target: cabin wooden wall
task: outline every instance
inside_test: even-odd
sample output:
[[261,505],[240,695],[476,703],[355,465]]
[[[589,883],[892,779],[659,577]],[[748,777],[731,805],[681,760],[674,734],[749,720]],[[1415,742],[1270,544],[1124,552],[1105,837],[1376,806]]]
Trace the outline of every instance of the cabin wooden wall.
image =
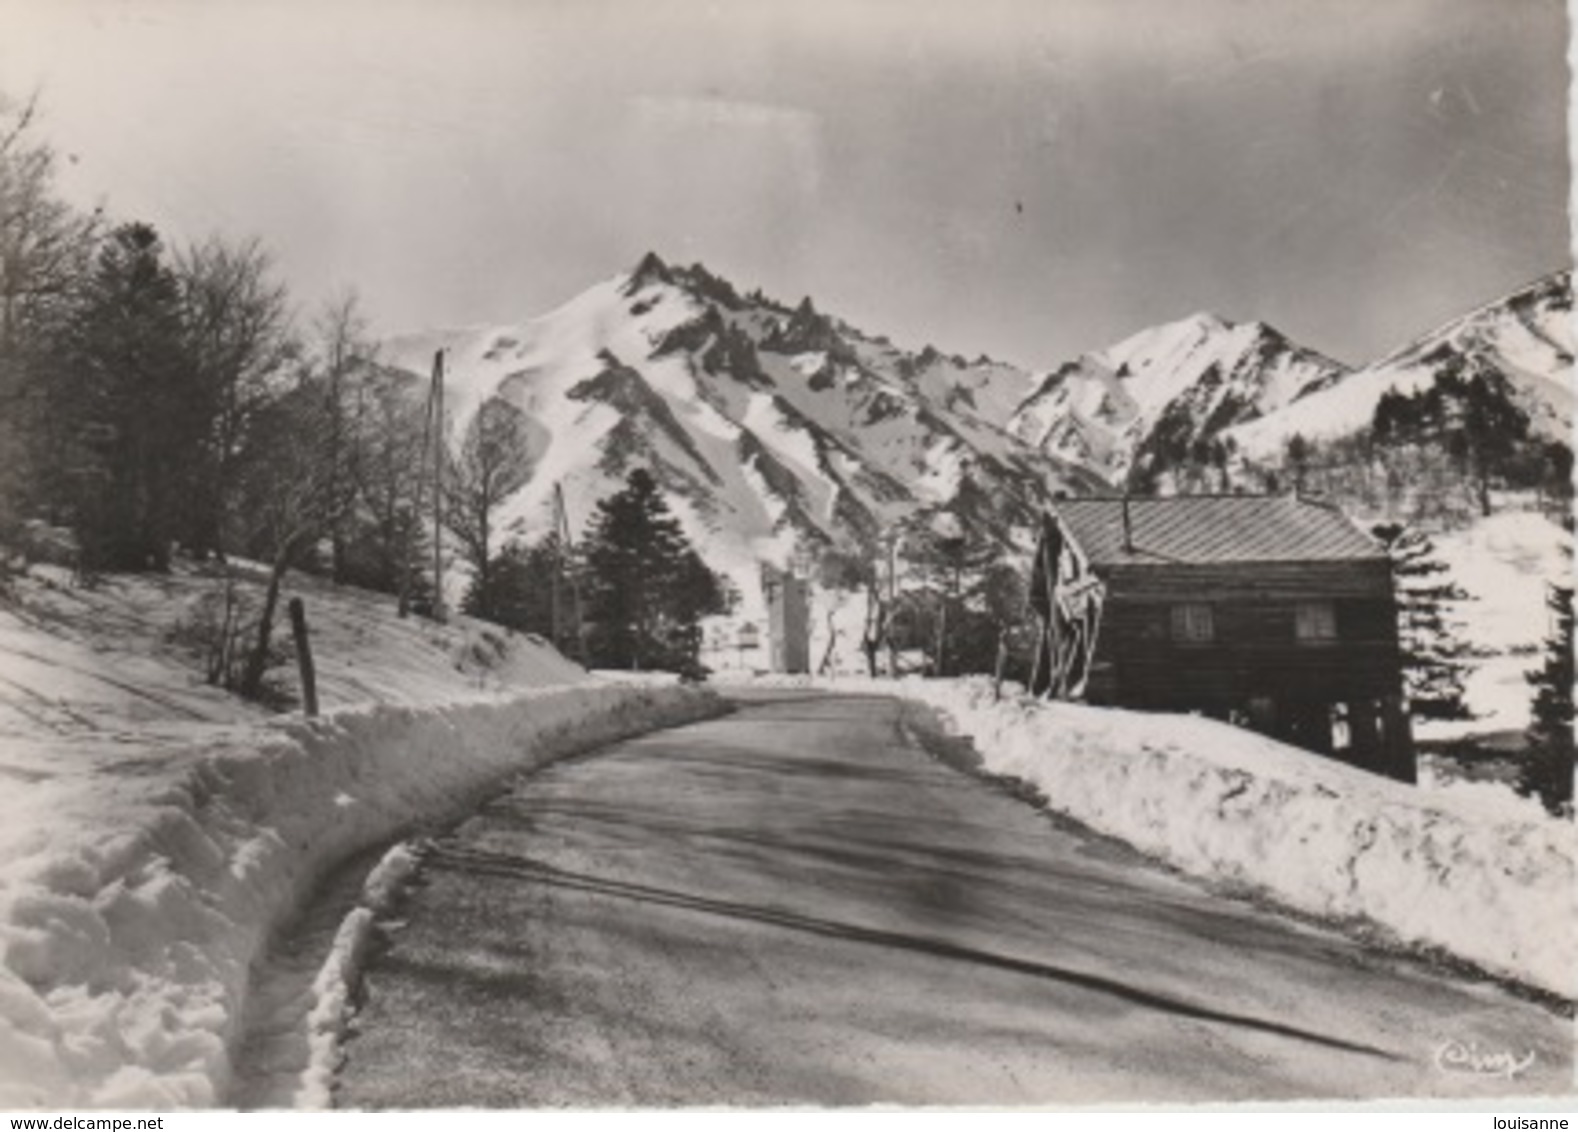
[[[1390,566],[1385,559],[1338,562],[1191,565],[1146,563],[1095,568],[1108,589],[1088,695],[1092,702],[1156,710],[1197,711],[1241,722],[1312,750],[1337,755],[1373,771],[1412,781],[1414,764],[1404,716],[1400,719],[1401,665]],[[1172,635],[1172,608],[1180,603],[1209,603],[1215,632],[1210,642],[1179,642]],[[1331,602],[1338,634],[1333,641],[1303,642],[1296,637],[1297,605],[1305,600]],[[1333,716],[1346,716],[1349,742],[1344,751],[1334,749]]]
[[1257,695],[1330,700],[1396,694],[1399,684],[1400,661],[1395,632],[1385,632],[1385,623],[1396,618],[1390,600],[1335,599],[1338,639],[1332,643],[1303,644],[1294,636],[1295,602],[1263,599],[1212,604],[1216,638],[1211,643],[1180,643],[1170,639],[1170,602],[1107,602],[1096,647],[1093,696],[1111,702],[1155,708],[1239,703]]
[[1106,585],[1108,600],[1222,601],[1255,598],[1296,600],[1335,597],[1392,597],[1391,567],[1387,558],[1363,559],[1331,562],[1180,564],[1154,561],[1117,565],[1098,564],[1093,568]]

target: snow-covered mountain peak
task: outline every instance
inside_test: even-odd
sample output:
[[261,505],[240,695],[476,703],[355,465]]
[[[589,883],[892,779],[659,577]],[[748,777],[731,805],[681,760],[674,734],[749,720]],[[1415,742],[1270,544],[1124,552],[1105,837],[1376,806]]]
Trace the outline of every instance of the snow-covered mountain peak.
[[1507,376],[1536,429],[1554,438],[1567,440],[1572,428],[1574,335],[1571,270],[1553,273],[1452,320],[1393,351],[1379,361],[1292,401],[1278,411],[1234,429],[1231,435],[1244,453],[1264,458],[1279,452],[1293,434],[1316,440],[1350,435],[1370,425],[1379,398],[1388,391],[1411,393],[1428,387],[1443,368],[1466,356],[1479,356]]
[[667,264],[653,251],[648,251],[626,278],[622,291],[627,295],[632,295],[649,285],[655,283],[673,285],[674,279]]
[[1008,419],[1010,431],[1043,450],[1090,466],[1114,483],[1124,479],[1137,464],[1154,465],[1199,442],[1208,442],[1226,427],[1273,410],[1340,377],[1346,370],[1341,364],[1292,343],[1278,331],[1260,322],[1235,323],[1210,312],[1199,313],[1140,331],[1104,350],[1088,353],[1051,371]]
[[532,536],[548,530],[553,483],[563,484],[577,522],[637,464],[652,471],[695,540],[747,589],[763,559],[776,562],[829,543],[869,540],[915,513],[965,509],[1000,532],[1032,520],[1037,507],[1060,491],[1083,492],[1120,483],[1161,488],[1184,465],[1223,469],[1233,448],[1277,447],[1292,430],[1313,436],[1367,422],[1381,390],[1428,379],[1445,356],[1474,351],[1498,359],[1552,432],[1571,424],[1571,274],[1562,272],[1464,316],[1360,372],[1304,347],[1263,322],[1236,322],[1205,311],[1149,328],[1036,375],[988,357],[906,349],[839,318],[807,296],[792,305],[741,289],[700,263],[681,266],[648,252],[630,271],[594,285],[549,314],[520,324],[443,330],[391,339],[382,357],[420,389],[438,349],[445,350],[449,428],[460,434],[483,399],[501,396],[528,416],[537,469],[503,516]]
[[1029,388],[1029,375],[1000,363],[903,350],[823,311],[808,297],[792,308],[753,291],[748,295],[701,264],[680,267],[649,252],[633,270],[595,285],[549,314],[518,325],[439,330],[392,339],[383,346],[383,362],[407,374],[415,395],[440,348],[445,352],[448,428],[458,437],[484,399],[499,396],[525,413],[535,464],[529,483],[506,502],[498,526],[536,537],[550,529],[553,485],[562,484],[576,524],[637,465],[653,473],[693,540],[748,593],[756,586],[759,564],[838,542],[868,541],[915,512],[955,506],[1000,535],[1033,522],[1037,508],[1059,490],[1086,490],[1096,482],[1088,473],[1034,450],[997,426]]

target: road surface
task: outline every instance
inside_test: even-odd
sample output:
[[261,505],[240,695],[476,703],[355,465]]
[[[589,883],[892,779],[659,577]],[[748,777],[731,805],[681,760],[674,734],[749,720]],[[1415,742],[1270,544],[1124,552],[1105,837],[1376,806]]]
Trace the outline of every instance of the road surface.
[[1536,1094],[1572,1090],[1572,1023],[1545,1007],[1234,900],[1156,868],[1126,849],[1052,818],[945,760],[919,711],[886,699],[755,693],[730,717],[631,740],[524,779],[441,842],[364,984],[365,999],[335,1096],[341,1107],[971,1104],[1009,1105]]

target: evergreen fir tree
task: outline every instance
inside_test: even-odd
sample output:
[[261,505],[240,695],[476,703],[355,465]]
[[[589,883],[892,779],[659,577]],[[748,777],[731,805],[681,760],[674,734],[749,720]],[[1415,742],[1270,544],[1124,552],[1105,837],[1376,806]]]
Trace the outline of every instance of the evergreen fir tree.
[[[578,645],[575,639],[575,611],[569,575],[575,564],[562,558],[557,536],[551,533],[533,544],[511,539],[492,559],[485,583],[480,575],[475,574],[464,598],[463,611],[519,631],[533,633],[554,643],[564,654],[573,656]],[[555,594],[559,605],[555,611]]]
[[1483,357],[1453,358],[1438,371],[1431,386],[1409,394],[1389,390],[1378,400],[1372,420],[1372,437],[1383,446],[1431,444],[1448,454],[1467,478],[1480,514],[1488,517],[1492,513],[1491,486],[1512,470],[1530,442],[1530,419],[1518,404],[1515,391],[1507,376]]
[[1456,604],[1468,599],[1466,591],[1446,577],[1450,569],[1437,555],[1432,541],[1420,531],[1395,523],[1378,525],[1372,529],[1392,558],[1395,584],[1405,691],[1413,716],[1430,719],[1472,719],[1464,700],[1463,679],[1467,669],[1468,646],[1458,638],[1451,614]]
[[1573,586],[1551,585],[1546,599],[1554,620],[1553,631],[1547,638],[1543,666],[1525,676],[1535,691],[1533,702],[1533,719],[1527,733],[1530,749],[1521,767],[1516,789],[1523,795],[1537,797],[1551,813],[1572,815],[1575,760],[1573,721],[1574,656],[1573,651]]
[[1296,494],[1301,494],[1306,491],[1311,457],[1311,445],[1301,434],[1295,432],[1285,443],[1285,467],[1289,470]]
[[629,474],[624,490],[599,502],[584,550],[586,598],[592,663],[602,666],[643,670],[658,668],[699,675],[702,617],[727,611],[727,591],[723,581],[706,566],[684,535],[651,474],[639,468]]
[[66,332],[67,377],[54,388],[55,410],[78,448],[71,462],[81,471],[74,502],[74,521],[87,565],[96,569],[165,569],[203,438],[205,424],[197,369],[187,345],[178,277],[166,263],[159,235],[146,224],[128,224],[114,230],[102,249],[83,304]]

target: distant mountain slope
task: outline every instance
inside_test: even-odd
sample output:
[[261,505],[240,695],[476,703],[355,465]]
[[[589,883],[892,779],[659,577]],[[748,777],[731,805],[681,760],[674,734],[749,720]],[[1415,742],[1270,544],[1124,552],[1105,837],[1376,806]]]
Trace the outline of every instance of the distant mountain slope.
[[1007,420],[1008,431],[1047,454],[1091,468],[1113,483],[1123,482],[1133,468],[1165,464],[1198,442],[1212,440],[1234,425],[1258,417],[1341,380],[1349,371],[1341,364],[1291,342],[1278,331],[1261,323],[1233,323],[1204,312],[1179,321],[1144,330],[1101,352],[1087,354],[1050,372]]
[[1345,434],[1366,425],[1383,390],[1423,387],[1446,358],[1469,352],[1484,353],[1509,374],[1541,431],[1566,437],[1572,422],[1571,273],[1561,272],[1452,322],[1359,371],[1294,343],[1264,323],[1235,323],[1204,313],[1146,330],[1038,376],[983,356],[969,360],[927,348],[910,352],[819,310],[809,297],[792,307],[737,288],[700,265],[679,268],[649,254],[633,271],[598,284],[545,317],[516,325],[430,331],[392,339],[383,348],[382,360],[418,388],[439,348],[447,351],[449,426],[457,438],[486,397],[501,396],[526,412],[535,451],[533,477],[504,507],[503,523],[532,538],[550,529],[552,486],[562,484],[576,525],[639,464],[653,471],[682,520],[713,562],[749,588],[762,561],[778,563],[832,542],[875,539],[915,512],[952,505],[1000,534],[1031,525],[1038,507],[1058,495],[1100,493],[1124,483],[1179,490],[1188,481],[1167,474],[1204,458],[1223,468],[1229,449],[1252,456],[1275,453],[1295,431],[1312,438]]
[[756,294],[745,296],[701,266],[674,267],[649,254],[634,271],[596,285],[557,310],[525,324],[407,334],[384,343],[381,362],[422,379],[436,350],[445,349],[451,432],[458,437],[484,399],[501,396],[528,414],[536,447],[533,477],[503,508],[503,523],[534,538],[550,529],[553,484],[562,483],[575,525],[637,465],[651,469],[691,535],[714,564],[749,585],[761,560],[782,563],[793,554],[841,539],[877,537],[910,512],[951,503],[972,508],[995,531],[1027,526],[1056,490],[1087,491],[1100,486],[1096,477],[1054,455],[1041,454],[993,422],[1030,385],[1029,375],[999,362],[945,358],[932,349],[909,353],[818,311],[809,298],[793,309]]
[[1276,454],[1294,433],[1315,440],[1352,434],[1370,424],[1377,403],[1385,391],[1414,392],[1429,386],[1446,361],[1471,354],[1485,357],[1510,378],[1537,430],[1553,438],[1570,439],[1573,407],[1572,369],[1574,353],[1573,306],[1571,271],[1561,271],[1451,321],[1376,362],[1279,410],[1229,432],[1245,454],[1264,457]]

